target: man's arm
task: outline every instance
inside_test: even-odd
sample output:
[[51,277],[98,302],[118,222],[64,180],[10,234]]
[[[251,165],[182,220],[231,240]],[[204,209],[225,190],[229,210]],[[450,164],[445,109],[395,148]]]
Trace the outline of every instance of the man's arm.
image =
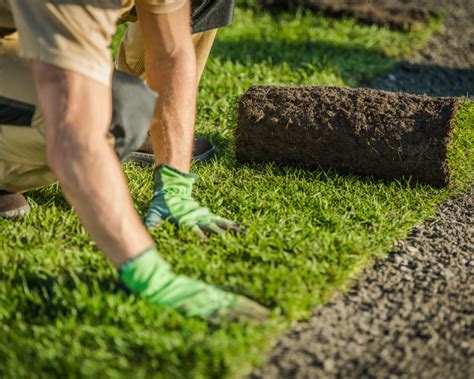
[[145,46],[145,67],[147,83],[152,89],[159,93],[160,97],[151,127],[151,131],[156,164],[159,165],[164,163],[185,173],[189,173],[194,135],[194,128],[196,105],[197,73],[195,52],[191,36],[190,17],[190,7],[189,2],[180,9],[174,12],[165,14],[154,14],[137,5],[138,14]]
[[226,319],[234,321],[264,322],[269,315],[266,309],[245,297],[236,295],[187,277],[174,274],[171,268],[157,253],[149,236],[140,221],[134,209],[116,156],[105,137],[110,120],[111,105],[109,88],[79,74],[35,61],[32,66],[39,97],[47,126],[46,131],[49,164],[56,174],[67,198],[75,208],[86,228],[101,248],[117,267],[122,281],[130,290],[139,294],[154,304],[170,306],[191,317],[197,316],[210,320]]
[[47,153],[49,165],[56,175],[67,199],[76,210],[86,229],[116,267],[152,246],[153,242],[144,227],[135,210],[122,172],[116,155],[105,137],[110,124],[111,112],[111,89],[102,84],[80,74],[37,61],[32,61],[32,68],[38,94],[46,125]]
[[231,221],[215,215],[208,209],[199,205],[192,197],[192,191],[195,175],[189,173],[193,142],[196,101],[197,77],[196,57],[191,36],[190,17],[190,6],[189,1],[176,12],[165,14],[154,14],[139,5],[137,7],[145,48],[145,70],[148,85],[160,94],[151,129],[153,147],[157,166],[154,173],[154,192],[145,222],[148,227],[158,226],[164,219],[180,226],[190,227],[198,236],[205,238],[206,234],[223,233],[228,230],[239,231],[238,225]]

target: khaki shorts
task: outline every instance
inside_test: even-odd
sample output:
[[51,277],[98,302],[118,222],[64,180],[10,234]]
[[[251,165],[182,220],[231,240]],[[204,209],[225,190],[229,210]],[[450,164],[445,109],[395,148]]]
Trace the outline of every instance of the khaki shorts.
[[0,189],[12,192],[19,192],[52,183],[56,180],[47,163],[44,123],[39,109],[29,62],[18,55],[18,35],[14,34],[6,38],[0,40],[0,99],[10,99],[20,106],[28,107],[32,111],[31,119],[16,123],[16,125],[0,125]]
[[138,3],[152,13],[167,13],[175,11],[184,5],[187,0],[38,0],[0,0],[0,28],[9,28],[13,26],[18,30],[20,38],[20,55],[25,58],[32,59],[57,66],[64,69],[80,73],[106,85],[110,85],[113,66],[109,47],[116,28],[116,23],[120,16],[131,8],[134,3]]
[[[82,4],[87,2],[121,4],[122,8],[94,8],[99,18],[104,16],[105,28],[97,28],[97,19],[91,13],[81,18],[88,20],[80,25],[94,26],[87,35],[73,37],[62,37],[59,31],[69,30],[57,19],[61,18],[52,11],[57,5],[50,5],[56,2],[75,10],[81,7],[73,4],[75,0],[52,0],[47,3],[37,0],[28,0],[28,4],[39,3],[38,8],[46,8],[62,27],[46,28],[54,37],[47,39],[40,38],[45,32],[34,22],[26,26],[22,24],[33,11],[29,8],[23,13],[20,4],[27,2],[12,0],[13,10],[6,0],[0,0],[0,29],[16,27],[20,33],[20,44],[17,33],[0,39],[0,98],[12,99],[21,103],[27,104],[33,108],[31,119],[24,125],[0,125],[0,189],[12,192],[21,192],[53,183],[57,180],[47,165],[44,123],[39,108],[28,58],[35,59],[74,71],[82,73],[109,86],[112,67],[108,46],[115,27],[115,20],[123,9],[128,9],[122,0],[111,1],[105,0],[82,0]],[[137,76],[143,75],[143,71],[138,70],[144,51],[141,35],[135,33],[128,41],[127,45],[121,47],[123,56],[129,59],[123,61],[131,64],[126,71]],[[193,36],[199,65],[203,68],[213,42],[216,29]],[[156,7],[151,10],[170,11],[172,4],[184,5],[185,0],[174,1],[142,0]],[[83,59],[89,50],[93,50],[91,59]],[[136,32],[138,24],[130,26]],[[11,15],[15,14],[15,23]],[[80,12],[75,15],[85,15]],[[123,63],[122,70],[127,64]]]
[[[14,34],[0,40],[0,103],[3,98],[14,100],[29,105],[33,108],[31,119],[23,125],[0,125],[0,190],[6,190],[10,192],[22,192],[53,183],[57,180],[47,164],[45,130],[43,118],[39,110],[29,61],[19,56],[18,34]],[[127,42],[120,47],[124,58],[120,68],[135,76],[143,77],[144,71],[143,63],[144,49],[138,25],[130,24],[131,34],[127,33]],[[197,58],[199,75],[204,67],[217,30],[211,30],[203,33],[197,33],[193,37]],[[143,103],[139,109],[143,110]]]
[[[144,43],[140,27],[139,22],[134,22],[129,24],[120,44],[118,51],[116,63],[116,68],[139,78],[145,81],[145,52]],[[197,74],[197,80],[199,81],[206,64],[208,58],[217,33],[217,29],[213,29],[208,31],[197,33],[192,36],[196,56]]]

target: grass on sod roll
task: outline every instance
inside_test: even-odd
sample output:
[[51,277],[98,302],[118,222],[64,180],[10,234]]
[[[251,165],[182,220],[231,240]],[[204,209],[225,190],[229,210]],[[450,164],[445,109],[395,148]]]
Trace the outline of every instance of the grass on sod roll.
[[[245,233],[239,236],[212,237],[204,243],[185,230],[178,230],[167,224],[152,233],[162,254],[177,271],[251,297],[274,310],[274,319],[266,327],[254,328],[233,324],[214,329],[199,319],[186,319],[173,310],[153,306],[120,290],[116,272],[87,235],[56,184],[27,193],[33,212],[27,217],[13,221],[0,221],[0,378],[39,377],[85,377],[182,378],[234,377],[248,372],[251,366],[262,362],[266,353],[281,332],[288,329],[290,321],[310,316],[311,309],[326,300],[331,293],[346,287],[368,260],[382,256],[416,224],[433,215],[437,204],[456,190],[438,189],[404,181],[385,182],[334,173],[263,165],[237,165],[233,152],[234,106],[237,98],[252,84],[318,84],[353,85],[376,76],[393,66],[395,59],[422,45],[433,29],[408,34],[360,25],[352,20],[338,21],[303,13],[272,16],[239,7],[233,26],[221,30],[202,82],[199,94],[198,132],[210,136],[217,145],[217,160],[192,167],[199,177],[194,194],[199,201],[221,215],[237,221],[245,227]],[[466,188],[472,168],[472,126],[474,120],[474,106],[467,102],[459,113],[455,135],[456,141],[450,153],[455,162],[458,188]],[[124,167],[138,211],[144,215],[152,190],[152,171],[129,164]]]

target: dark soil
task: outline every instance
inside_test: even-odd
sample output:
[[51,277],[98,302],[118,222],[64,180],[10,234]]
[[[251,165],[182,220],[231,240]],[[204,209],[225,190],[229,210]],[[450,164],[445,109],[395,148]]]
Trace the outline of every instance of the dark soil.
[[262,4],[264,9],[280,9],[291,10],[297,7],[303,7],[312,11],[321,12],[332,17],[353,17],[364,23],[387,26],[396,29],[410,29],[414,30],[419,29],[426,25],[437,14],[429,9],[407,4],[396,4],[393,7],[390,3],[381,1],[375,2],[364,0],[353,0],[349,1],[345,0],[263,0]]
[[472,192],[449,201],[440,207],[438,219],[415,229],[407,240],[398,244],[398,251],[391,254],[387,260],[377,263],[360,278],[359,283],[345,295],[341,295],[317,311],[309,321],[300,323],[294,331],[284,337],[276,347],[266,366],[256,371],[251,378],[456,378],[465,379],[474,377],[474,237]]
[[436,98],[364,89],[346,89],[334,87],[282,87],[254,86],[240,99],[237,134],[237,159],[241,162],[274,161],[280,163],[299,163],[309,166],[373,176],[386,179],[408,177],[435,185],[441,186],[449,184],[450,172],[447,154],[452,122],[459,104],[459,98]]
[[454,68],[433,64],[422,64],[406,62],[400,62],[395,70],[389,74],[371,83],[365,85],[366,87],[378,89],[385,89],[389,91],[402,91],[406,93],[419,94],[428,94],[434,96],[462,96],[474,101],[474,69],[470,68]]
[[425,48],[400,63],[394,71],[371,83],[364,84],[368,87],[393,91],[401,91],[416,94],[428,94],[434,96],[466,96],[474,101],[474,0],[391,0],[390,4],[416,4],[443,13],[443,30],[434,36]]

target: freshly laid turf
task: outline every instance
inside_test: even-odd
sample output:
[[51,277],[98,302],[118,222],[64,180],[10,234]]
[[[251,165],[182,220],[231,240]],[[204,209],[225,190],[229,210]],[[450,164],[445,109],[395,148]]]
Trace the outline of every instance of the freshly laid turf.
[[[199,241],[190,232],[177,230],[169,225],[153,232],[160,251],[177,271],[249,296],[274,310],[275,319],[264,328],[250,328],[236,324],[214,328],[197,319],[185,319],[170,309],[154,307],[120,290],[115,271],[90,240],[55,185],[28,193],[32,214],[18,221],[0,221],[0,377],[10,378],[33,377],[193,377],[232,377],[247,372],[250,366],[262,361],[267,350],[290,321],[308,316],[312,308],[326,299],[333,291],[344,288],[366,262],[374,257],[380,257],[415,225],[433,214],[435,206],[453,192],[405,182],[387,182],[338,175],[334,173],[264,165],[237,165],[234,154],[234,108],[237,98],[252,84],[309,84],[355,85],[361,80],[370,79],[391,67],[395,58],[422,44],[431,29],[407,34],[359,25],[353,20],[336,21],[301,13],[294,17],[283,14],[275,18],[246,9],[237,9],[234,25],[220,34],[200,89],[198,132],[210,135],[218,147],[218,158],[209,164],[193,167],[199,176],[195,196],[217,213],[240,222],[247,232],[240,236],[213,237],[207,242]],[[454,158],[460,186],[465,185],[472,170],[472,143],[473,104],[465,104],[458,117],[455,148],[449,153]],[[138,210],[143,214],[151,195],[152,171],[127,164],[125,169]]]

